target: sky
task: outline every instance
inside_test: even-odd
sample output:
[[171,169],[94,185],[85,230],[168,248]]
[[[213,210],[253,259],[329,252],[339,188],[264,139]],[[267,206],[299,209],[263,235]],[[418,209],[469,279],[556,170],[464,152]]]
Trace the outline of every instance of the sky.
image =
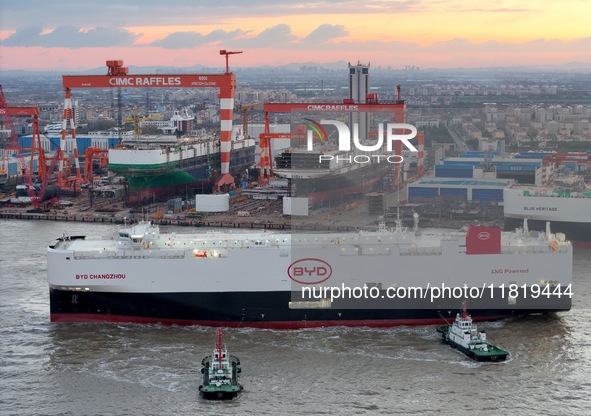
[[342,61],[370,63],[374,66],[402,68],[408,65],[431,68],[533,66],[558,66],[576,62],[591,65],[591,0],[466,0],[462,1],[448,0],[322,0],[298,2],[291,0],[111,0],[91,1],[69,0],[0,0],[0,70],[81,70],[100,67],[109,59],[122,59],[126,66],[169,66],[182,67],[196,65],[224,68],[224,58],[218,54],[220,49],[244,51],[230,58],[230,66],[247,67],[312,62],[321,64]]

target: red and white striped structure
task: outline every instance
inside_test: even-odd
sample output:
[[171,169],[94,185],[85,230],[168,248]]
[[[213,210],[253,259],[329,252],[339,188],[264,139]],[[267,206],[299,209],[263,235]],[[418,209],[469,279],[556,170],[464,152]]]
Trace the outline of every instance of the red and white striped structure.
[[[60,148],[56,150],[59,161],[64,161],[69,164],[69,158],[65,157],[67,128],[67,121],[70,120],[70,124],[71,136],[73,144],[73,152],[75,161],[76,177],[77,182],[81,179],[76,136],[75,130],[76,130],[75,122],[72,104],[70,88],[66,88],[63,115],[63,120],[60,144]],[[64,164],[60,163],[58,167],[58,185],[62,188],[65,184],[64,171]]]
[[290,133],[261,133],[259,136],[260,139],[259,143],[260,151],[259,168],[260,166],[259,179],[260,184],[268,183],[271,175],[271,154],[270,139],[289,139],[292,137]]
[[234,180],[230,173],[230,156],[232,144],[231,142],[232,136],[233,112],[234,104],[235,78],[233,74],[227,74],[233,76],[231,88],[220,88],[220,148],[221,170],[221,178],[216,185],[218,189],[225,185],[232,187],[234,186]]
[[[108,74],[87,76],[66,75],[62,77],[66,95],[64,111],[64,127],[62,131],[62,147],[65,143],[66,129],[66,121],[70,114],[72,138],[75,139],[75,128],[72,113],[70,89],[75,88],[206,88],[219,88],[220,108],[220,126],[221,178],[216,185],[217,190],[224,185],[234,187],[234,178],[229,174],[234,100],[236,84],[236,76],[226,68],[226,73],[222,74],[165,74],[129,75],[121,60],[107,60]],[[79,170],[78,160],[76,160],[77,175]],[[226,55],[235,52],[228,52],[224,51]]]

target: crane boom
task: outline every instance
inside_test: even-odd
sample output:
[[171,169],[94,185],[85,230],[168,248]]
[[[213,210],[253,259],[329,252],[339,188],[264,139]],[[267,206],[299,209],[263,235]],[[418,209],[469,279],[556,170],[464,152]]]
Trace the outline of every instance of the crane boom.
[[226,74],[230,73],[229,72],[229,55],[234,54],[240,54],[243,52],[241,51],[233,51],[221,50],[219,51],[220,55],[225,55],[226,61]]

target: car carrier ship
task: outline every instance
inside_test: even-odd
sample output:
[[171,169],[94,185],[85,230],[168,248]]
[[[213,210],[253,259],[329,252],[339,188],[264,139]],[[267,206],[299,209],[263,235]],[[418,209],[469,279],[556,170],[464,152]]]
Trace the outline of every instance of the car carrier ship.
[[[215,180],[214,170],[221,165],[220,141],[216,134],[203,133],[203,134],[178,138],[174,135],[144,136],[137,138],[128,138],[123,141],[124,146],[108,150],[108,170],[125,177],[129,185],[129,202],[141,202],[162,194],[172,194],[178,189],[205,193],[210,192]],[[255,140],[251,138],[243,138],[231,142],[230,172],[238,177],[255,162]]]
[[544,231],[547,222],[551,222],[553,231],[564,233],[567,238],[577,244],[591,245],[591,188],[582,186],[572,188],[545,186],[522,186],[516,185],[504,189],[504,205],[505,229],[509,230],[519,226],[524,219],[528,219],[528,228],[531,230]]
[[[326,201],[337,199],[345,195],[351,196],[369,192],[374,189],[381,189],[381,181],[385,179],[389,171],[394,171],[393,165],[385,161],[378,162],[369,155],[352,155],[351,152],[339,151],[335,145],[316,146],[312,151],[302,148],[295,147],[283,150],[275,159],[275,165],[274,174],[281,178],[285,178],[290,180],[292,196],[308,198],[313,205]],[[363,157],[363,163],[352,163],[353,157]]]
[[[378,231],[338,233],[291,233],[210,231],[196,234],[161,233],[158,226],[148,222],[142,222],[107,237],[62,236],[47,248],[51,321],[56,322],[122,322],[290,329],[327,326],[368,326],[379,327],[420,324],[442,324],[455,315],[468,291],[474,319],[478,320],[552,311],[565,311],[571,309],[570,287],[572,280],[572,245],[560,234],[506,232],[490,227],[470,227],[467,232],[403,230],[398,222],[396,229],[387,229],[382,222]],[[434,287],[465,288],[463,293],[435,298],[431,295],[392,298],[388,295],[413,287],[429,292]],[[331,289],[353,287],[354,298],[333,296]],[[544,288],[551,296],[529,296],[529,287]],[[369,288],[372,298],[355,297],[363,287]],[[482,295],[474,297],[471,288],[482,289]]]

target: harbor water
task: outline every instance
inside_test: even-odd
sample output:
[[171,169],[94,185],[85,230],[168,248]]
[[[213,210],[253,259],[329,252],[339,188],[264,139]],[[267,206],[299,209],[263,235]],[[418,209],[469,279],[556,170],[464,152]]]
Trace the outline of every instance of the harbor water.
[[238,399],[230,402],[208,402],[199,397],[201,359],[210,353],[215,342],[215,328],[123,324],[50,324],[45,251],[48,244],[63,234],[109,235],[117,226],[100,224],[5,220],[0,222],[0,415],[197,415],[201,414],[304,415],[438,414],[461,415],[591,415],[591,248],[574,248],[573,309],[564,313],[514,318],[479,324],[494,344],[510,351],[511,357],[505,363],[477,363],[442,343],[434,326],[400,327],[386,329],[348,328],[307,329],[292,331],[259,330],[244,328],[225,330],[225,338],[230,353],[240,357],[242,364],[241,382],[246,390]]

